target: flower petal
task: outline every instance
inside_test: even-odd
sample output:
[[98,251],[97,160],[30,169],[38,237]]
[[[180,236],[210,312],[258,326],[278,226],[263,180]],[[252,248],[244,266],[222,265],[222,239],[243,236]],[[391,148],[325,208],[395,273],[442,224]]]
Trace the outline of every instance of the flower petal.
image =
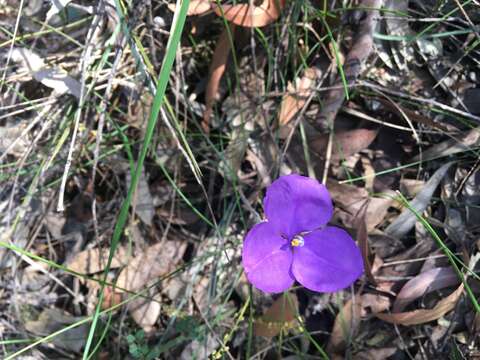
[[299,233],[305,231],[312,231],[319,228],[327,223],[333,215],[333,207],[331,198],[328,191],[325,186],[313,179],[295,174],[281,177],[274,181],[268,189],[264,201],[265,213],[268,220],[275,228],[281,231],[290,238]]
[[274,293],[281,292],[289,288],[293,284],[294,279],[291,273],[291,267],[293,255],[286,239],[282,238],[278,232],[273,228],[269,222],[264,222],[256,225],[248,232],[243,245],[242,260],[246,275],[249,281],[257,288],[265,292]]
[[321,230],[315,231],[304,236],[304,247],[295,247],[293,257],[292,272],[298,282],[308,289],[320,292],[333,292],[347,287],[360,277],[364,270],[363,260],[359,249],[351,237],[346,231],[336,227],[327,227]]

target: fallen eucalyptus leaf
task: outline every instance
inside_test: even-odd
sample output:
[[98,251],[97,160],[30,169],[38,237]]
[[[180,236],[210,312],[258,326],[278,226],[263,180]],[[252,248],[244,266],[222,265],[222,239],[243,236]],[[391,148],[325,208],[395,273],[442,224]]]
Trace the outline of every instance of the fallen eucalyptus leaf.
[[388,313],[379,313],[375,315],[382,320],[390,323],[407,326],[421,324],[436,320],[440,318],[453,309],[463,292],[464,287],[463,282],[454,292],[437,303],[433,309],[422,309],[406,312],[386,314]]
[[453,269],[449,267],[443,268],[436,268],[426,271],[407,281],[398,294],[394,303],[393,310],[394,313],[401,312],[408,304],[430,292],[452,286],[457,285],[460,281]]
[[[445,164],[437,170],[435,172],[415,198],[410,202],[410,206],[419,213],[421,213],[427,208],[434,193],[437,187],[445,175],[452,164],[452,162]],[[394,221],[386,228],[385,233],[394,237],[400,238],[407,234],[414,226],[417,220],[416,216],[409,208],[405,208],[395,221]]]

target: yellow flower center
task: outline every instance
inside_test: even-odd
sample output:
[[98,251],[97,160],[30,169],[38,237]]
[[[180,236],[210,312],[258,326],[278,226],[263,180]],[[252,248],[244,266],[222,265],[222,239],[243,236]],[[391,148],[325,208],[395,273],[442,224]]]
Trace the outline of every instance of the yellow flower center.
[[296,235],[291,241],[291,246],[296,247],[300,247],[304,246],[304,238],[300,235]]

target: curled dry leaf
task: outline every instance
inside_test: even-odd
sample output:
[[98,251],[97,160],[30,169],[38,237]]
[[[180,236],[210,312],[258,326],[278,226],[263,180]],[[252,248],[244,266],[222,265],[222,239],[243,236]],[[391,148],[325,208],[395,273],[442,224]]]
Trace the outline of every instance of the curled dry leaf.
[[[187,11],[187,16],[190,16],[201,15],[211,10],[212,8],[212,2],[209,0],[191,0]],[[168,8],[173,12],[175,12],[176,8],[176,4],[172,3],[173,4],[168,4]]]
[[346,302],[341,311],[337,314],[329,341],[328,348],[330,352],[343,353],[346,347],[351,340],[352,337],[360,322],[362,309],[362,300],[360,296],[355,297],[355,302],[350,299]]
[[265,26],[275,21],[280,17],[281,11],[285,5],[285,0],[264,0],[261,5],[237,4],[239,5],[223,5],[220,7],[216,6],[214,10],[217,15],[222,17],[236,25],[244,27],[260,27]]
[[372,267],[371,263],[370,258],[371,253],[370,248],[368,241],[368,232],[365,217],[367,206],[364,206],[362,212],[357,221],[357,226],[356,239],[361,250],[362,256],[364,263],[365,273],[367,278],[372,284],[376,285],[375,279],[372,273]]
[[449,267],[443,268],[436,268],[423,272],[407,282],[398,294],[393,307],[393,312],[400,312],[409,304],[413,301],[423,296],[427,293],[447,287],[457,285],[460,281],[453,269]]
[[387,314],[389,313],[379,313],[375,315],[382,320],[390,323],[407,326],[421,324],[436,320],[440,318],[453,309],[462,294],[464,287],[463,282],[454,292],[437,303],[435,307],[431,309],[422,309],[406,312]]
[[[224,29],[219,38],[215,49],[209,71],[210,75],[206,89],[205,98],[206,107],[204,113],[202,125],[203,128],[208,134],[209,130],[209,120],[212,113],[212,109],[217,97],[220,81],[225,71],[231,47],[230,46],[230,41],[228,35],[227,29]],[[231,26],[230,30],[233,38],[235,30],[235,26]]]
[[269,309],[265,312],[263,316],[255,321],[254,328],[254,332],[256,336],[272,337],[276,336],[284,329],[294,326],[296,322],[296,318],[298,314],[298,300],[295,294],[285,293],[276,300]]
[[283,96],[280,108],[279,118],[280,134],[280,138],[287,138],[292,126],[287,126],[294,117],[303,107],[306,101],[313,91],[313,86],[317,77],[318,70],[314,68],[306,68],[302,77],[295,80],[295,84],[289,83],[287,89],[287,93]]

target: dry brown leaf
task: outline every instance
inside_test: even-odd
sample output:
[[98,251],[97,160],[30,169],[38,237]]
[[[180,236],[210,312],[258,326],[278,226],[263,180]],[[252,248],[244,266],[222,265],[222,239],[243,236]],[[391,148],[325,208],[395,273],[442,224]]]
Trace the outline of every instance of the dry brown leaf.
[[120,273],[116,283],[116,287],[130,291],[135,291],[140,289],[147,285],[151,280],[156,279],[174,270],[176,266],[183,256],[186,246],[185,242],[177,241],[165,241],[149,247],[143,252],[129,261],[128,266],[123,269]]
[[[67,265],[68,268],[78,273],[87,274],[94,274],[103,271],[108,261],[110,248],[94,248],[82,251],[75,256],[71,260]],[[128,263],[129,253],[125,247],[118,247],[113,257],[110,268],[113,269],[120,267]]]
[[[201,15],[211,10],[212,10],[212,4],[210,0],[191,0],[187,11],[187,16],[190,16]],[[173,12],[175,12],[176,8],[176,4],[172,3],[173,4],[168,4],[168,8]]]
[[415,156],[411,160],[412,162],[420,160],[428,160],[455,154],[461,152],[466,152],[473,151],[473,147],[474,148],[480,145],[480,126],[462,134],[449,139],[442,142],[434,145],[425,151]]
[[384,321],[395,324],[405,326],[422,324],[439,319],[454,308],[456,304],[463,292],[464,287],[463,282],[454,292],[437,303],[435,307],[431,309],[421,309],[407,312],[387,314],[388,313],[380,313],[376,314],[377,317]]
[[[203,128],[208,134],[209,130],[209,120],[212,113],[212,109],[217,97],[220,81],[225,71],[230,51],[231,48],[227,30],[224,28],[219,38],[215,49],[209,71],[210,75],[206,89],[205,100],[206,107],[204,113],[202,125]],[[233,38],[235,31],[235,26],[233,24],[230,29]]]
[[387,347],[385,348],[375,349],[371,349],[357,353],[354,355],[355,359],[360,360],[384,360],[396,353],[397,349],[396,347]]
[[372,273],[372,267],[370,261],[370,253],[371,255],[370,247],[368,241],[368,232],[366,223],[365,219],[367,206],[364,206],[361,215],[358,219],[357,225],[356,238],[361,251],[365,269],[365,274],[368,279],[372,284],[376,285],[376,282]]
[[[328,181],[327,186],[337,206],[344,211],[343,213],[339,212],[339,216],[342,220],[345,226],[351,227],[355,227],[358,214],[361,212],[366,202],[368,202],[365,217],[367,232],[371,231],[379,224],[383,221],[388,209],[393,204],[393,199],[389,197],[383,197],[379,198],[375,197],[370,198],[368,193],[364,188],[360,188],[352,185],[342,184],[332,181]],[[394,195],[393,191],[388,194]]]
[[[375,139],[379,131],[375,129],[356,129],[344,131],[336,132],[334,136],[331,161],[338,161],[348,157],[368,147]],[[321,134],[323,135],[310,140],[310,146],[313,152],[317,153],[320,157],[324,157],[328,144],[329,138],[329,134]]]
[[[25,329],[33,333],[38,336],[46,336],[66,328],[71,325],[83,319],[82,318],[73,316],[57,308],[47,308],[41,312],[37,320],[29,320],[25,322]],[[62,332],[53,337],[52,342],[54,345],[69,351],[80,352],[84,346],[87,338],[89,326],[88,324],[81,324],[81,325]]]
[[298,312],[298,300],[295,294],[286,293],[275,301],[269,309],[265,312],[263,316],[255,321],[254,330],[256,336],[273,337],[277,335],[284,329],[291,327],[296,323],[296,319]]
[[[182,258],[186,247],[185,242],[175,241],[165,241],[149,247],[129,261],[128,266],[123,269],[120,273],[116,283],[117,288],[115,293],[110,295],[111,301],[116,301],[118,294],[121,294],[123,289],[127,291],[137,291],[148,285],[152,280],[157,279],[173,271]],[[141,298],[133,300],[128,306],[129,311],[136,323],[140,326],[147,332],[151,331],[159,316],[161,311],[160,294],[156,292],[156,288],[151,288],[149,292],[149,296],[152,300]]]
[[246,4],[228,5],[218,6],[214,8],[215,12],[218,16],[224,16],[226,20],[243,27],[260,27],[268,25],[278,19],[285,4],[285,0],[264,0],[260,6]]
[[313,86],[317,77],[317,70],[314,68],[306,68],[302,77],[295,80],[295,84],[289,83],[287,89],[288,93],[283,96],[280,108],[279,118],[280,134],[281,138],[286,138],[291,128],[286,126],[290,121],[303,107],[306,101],[313,91],[312,85]]
[[160,315],[161,311],[161,294],[154,294],[154,289],[150,289],[150,295],[153,296],[153,300],[142,298],[137,298],[132,301],[128,305],[128,309],[132,317],[137,324],[142,327],[143,330],[148,333],[151,332]]
[[[101,307],[103,311],[104,310],[119,304],[122,302],[123,298],[122,294],[118,292],[113,290],[112,286],[105,286],[104,290],[104,294],[102,303]],[[99,289],[98,282],[95,282],[93,287]],[[89,286],[90,289],[93,286]]]
[[330,352],[343,353],[346,347],[350,341],[354,333],[357,328],[361,318],[362,306],[362,302],[361,297],[357,296],[354,303],[351,298],[346,302],[341,311],[337,314],[329,341],[328,348]]
[[361,296],[362,312],[362,317],[366,316],[370,313],[374,314],[382,312],[390,308],[391,302],[389,297],[378,294],[366,293]]
[[408,281],[401,289],[396,298],[393,308],[393,312],[396,313],[400,312],[409,304],[413,301],[423,296],[427,293],[447,287],[457,285],[460,281],[457,275],[451,267],[446,267],[444,268],[435,268],[421,273]]

